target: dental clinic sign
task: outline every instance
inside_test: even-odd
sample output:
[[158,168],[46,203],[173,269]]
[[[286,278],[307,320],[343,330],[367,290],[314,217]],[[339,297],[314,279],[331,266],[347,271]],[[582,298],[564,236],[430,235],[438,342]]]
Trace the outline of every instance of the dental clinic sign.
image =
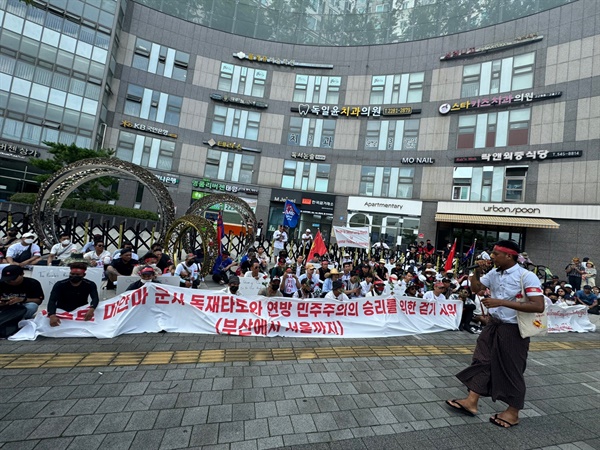
[[463,215],[496,216],[503,216],[559,219],[572,218],[576,218],[579,220],[592,220],[596,221],[600,220],[600,205],[587,205],[525,204],[503,203],[480,203],[470,202],[466,203],[456,202],[439,202],[437,212],[441,213]]

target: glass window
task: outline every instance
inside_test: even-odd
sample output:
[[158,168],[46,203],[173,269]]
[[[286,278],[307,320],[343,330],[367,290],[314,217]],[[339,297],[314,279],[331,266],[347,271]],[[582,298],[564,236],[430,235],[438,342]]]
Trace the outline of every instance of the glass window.
[[312,76],[306,75],[296,75],[295,87],[293,97],[293,101],[327,104],[335,104],[339,102],[339,94],[341,83],[341,77]]
[[413,198],[413,187],[415,170],[411,167],[385,167],[363,166],[361,170],[361,177],[359,187],[359,194],[361,195],[391,198]]
[[284,166],[281,187],[293,189],[299,189],[320,192],[327,192],[330,169],[330,165],[317,163],[290,161],[285,161]]
[[419,126],[419,119],[410,119],[408,120],[386,121],[385,120],[377,121],[371,121],[367,123],[367,128],[364,148],[367,150],[417,150]]
[[535,52],[531,52],[524,54],[507,58],[467,65],[463,66],[463,75],[461,97],[471,97],[496,94],[506,92],[533,88],[533,72],[535,61]]
[[505,193],[504,200],[510,202],[523,202],[525,199],[525,188],[527,171],[527,167],[518,167],[516,168],[507,168],[505,176]]
[[471,116],[459,116],[457,149],[470,148],[474,148],[475,144],[475,131],[477,120],[477,116]]
[[370,101],[371,104],[391,104],[421,102],[423,93],[424,72],[417,72],[413,73],[388,75],[376,75],[372,77]]

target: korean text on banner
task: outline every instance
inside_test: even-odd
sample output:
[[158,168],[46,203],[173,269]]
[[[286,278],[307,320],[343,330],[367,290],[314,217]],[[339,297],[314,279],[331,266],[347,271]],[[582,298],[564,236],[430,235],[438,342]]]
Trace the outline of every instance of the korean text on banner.
[[368,249],[370,244],[370,236],[368,227],[359,227],[355,228],[334,226],[333,227],[337,243],[339,247],[351,247]]

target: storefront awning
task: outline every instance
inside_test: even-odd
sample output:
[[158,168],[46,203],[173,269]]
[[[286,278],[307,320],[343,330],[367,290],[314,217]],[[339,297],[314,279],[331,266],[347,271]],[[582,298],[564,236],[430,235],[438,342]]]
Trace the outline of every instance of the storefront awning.
[[435,221],[440,222],[465,223],[472,224],[479,224],[505,226],[515,226],[535,228],[558,229],[560,225],[552,220],[545,218],[536,218],[505,216],[488,216],[472,215],[450,214],[437,213],[435,217]]

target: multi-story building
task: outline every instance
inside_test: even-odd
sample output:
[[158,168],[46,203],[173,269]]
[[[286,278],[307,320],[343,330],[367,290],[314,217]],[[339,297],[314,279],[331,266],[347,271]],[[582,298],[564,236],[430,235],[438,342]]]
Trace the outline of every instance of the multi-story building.
[[[524,245],[533,260],[559,270],[575,255],[597,258],[600,214],[600,4],[594,0],[519,1],[353,0],[226,1],[92,0],[35,1],[29,6],[17,0],[0,0],[0,185],[6,193],[35,189],[25,157],[46,155],[43,141],[74,142],[79,146],[115,148],[117,157],[146,167],[167,184],[181,215],[193,200],[214,192],[230,192],[247,200],[272,231],[280,221],[284,199],[293,198],[303,211],[299,230],[318,227],[328,239],[333,225],[369,226],[374,240],[397,246],[429,238],[440,248],[457,238],[460,250],[466,251],[476,237],[479,249],[505,237]],[[152,201],[133,181],[123,180],[119,189],[125,204],[152,208]]]

